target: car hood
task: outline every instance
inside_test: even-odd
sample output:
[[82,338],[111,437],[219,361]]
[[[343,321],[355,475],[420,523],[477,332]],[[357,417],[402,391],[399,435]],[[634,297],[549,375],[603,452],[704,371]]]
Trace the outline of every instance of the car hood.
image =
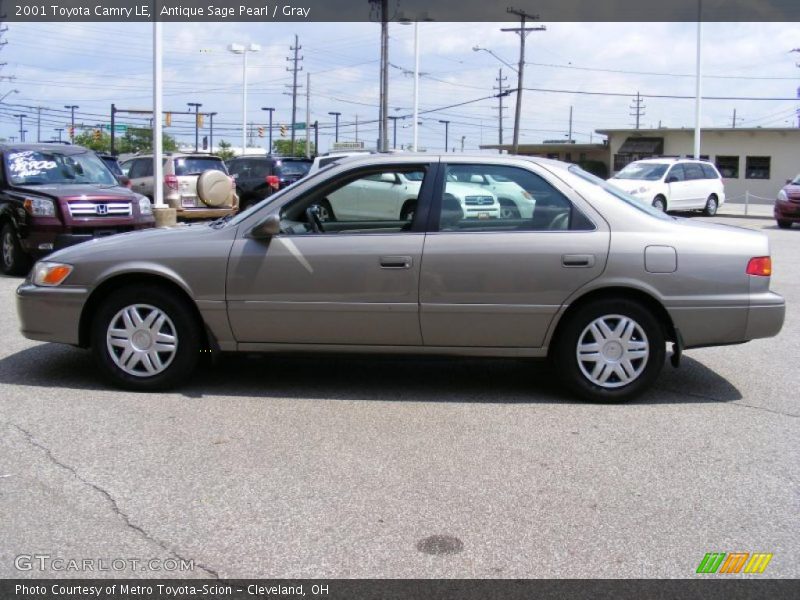
[[488,190],[477,184],[473,184],[462,182],[456,182],[448,181],[446,184],[446,191],[463,195],[480,195],[492,197],[497,197],[491,190]]
[[135,193],[124,187],[114,185],[100,184],[55,184],[51,185],[14,186],[13,189],[21,193],[28,193],[32,195],[47,196],[54,199],[89,199],[100,197],[105,199],[112,198],[129,201],[135,197]]
[[800,198],[800,185],[794,184],[787,184],[783,189],[787,196],[794,199],[796,198]]
[[95,239],[62,249],[49,255],[45,260],[52,261],[60,261],[68,263],[99,255],[112,255],[119,256],[129,259],[134,259],[139,256],[153,256],[161,253],[166,255],[169,249],[177,244],[192,242],[220,232],[206,223],[197,224],[180,224],[174,227],[157,228],[134,231]]

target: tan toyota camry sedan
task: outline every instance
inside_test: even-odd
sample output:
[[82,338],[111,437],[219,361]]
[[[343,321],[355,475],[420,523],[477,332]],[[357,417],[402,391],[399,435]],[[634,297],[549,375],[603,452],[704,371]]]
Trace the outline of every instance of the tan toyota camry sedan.
[[[737,343],[776,335],[784,324],[784,298],[770,291],[771,260],[767,237],[760,232],[672,217],[650,208],[573,165],[526,157],[393,154],[343,158],[235,216],[213,222],[118,235],[62,250],[38,263],[16,293],[22,333],[30,339],[91,347],[102,373],[118,386],[138,390],[165,389],[187,380],[203,352],[364,352],[550,358],[568,389],[584,399],[609,402],[630,399],[651,385],[664,365],[668,343],[676,365],[684,349]],[[526,210],[491,210],[522,199]]]

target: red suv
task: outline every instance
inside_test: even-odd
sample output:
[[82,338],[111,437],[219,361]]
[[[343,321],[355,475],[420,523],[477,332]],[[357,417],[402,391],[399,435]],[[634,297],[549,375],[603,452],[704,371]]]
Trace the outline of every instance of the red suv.
[[787,180],[787,185],[780,190],[774,205],[774,216],[780,228],[790,228],[794,222],[800,222],[800,174],[791,180]]
[[0,242],[2,249],[0,268],[5,274],[18,275],[27,273],[33,259],[58,249],[81,242],[118,233],[154,227],[155,223],[149,199],[122,186],[96,153],[79,146],[44,144],[0,144]]

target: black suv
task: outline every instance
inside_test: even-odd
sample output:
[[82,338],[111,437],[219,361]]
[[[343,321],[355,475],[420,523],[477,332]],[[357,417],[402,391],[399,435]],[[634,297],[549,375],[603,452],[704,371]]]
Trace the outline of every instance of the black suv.
[[231,159],[225,163],[229,172],[235,181],[237,193],[240,199],[240,210],[261,200],[275,192],[297,181],[306,175],[311,165],[312,161],[302,158],[271,156],[244,156]]
[[2,248],[0,267],[4,273],[11,275],[25,274],[30,267],[32,259],[69,245],[117,233],[154,227],[155,223],[149,199],[122,186],[97,154],[81,146],[43,144],[0,144],[0,237]]

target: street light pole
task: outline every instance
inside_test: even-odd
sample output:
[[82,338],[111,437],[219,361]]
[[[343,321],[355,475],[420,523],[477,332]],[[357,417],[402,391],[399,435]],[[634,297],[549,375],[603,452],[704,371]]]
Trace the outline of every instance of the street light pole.
[[261,50],[260,45],[252,43],[246,46],[242,44],[234,43],[229,45],[228,49],[235,54],[242,54],[243,58],[243,81],[242,104],[242,155],[245,155],[247,144],[247,54],[249,52],[257,52]]
[[200,103],[187,102],[187,104],[190,108],[193,107],[195,108],[195,152],[199,152],[199,108],[203,105]]
[[154,177],[153,194],[154,206],[157,218],[164,214],[164,210],[168,208],[164,202],[162,153],[163,155],[162,122],[163,107],[162,46],[162,22],[154,19],[153,26],[153,123],[152,129],[153,135],[153,173]]
[[445,124],[445,153],[449,152],[448,151],[448,143],[449,129],[449,125],[450,121],[448,120],[440,120],[437,122]]
[[272,135],[273,117],[273,113],[276,109],[273,107],[262,107],[262,111],[269,111],[269,121],[268,144],[269,142],[268,150],[268,154],[272,154]]
[[393,143],[392,148],[396,150],[397,144],[397,120],[402,117],[394,116],[387,117],[393,121]]
[[71,110],[71,127],[70,142],[74,144],[75,115],[75,109],[80,107],[77,105],[65,105],[64,108]]
[[213,119],[217,112],[208,113],[209,119],[209,125],[210,129],[209,138],[209,151],[213,154]]
[[[327,113],[335,117],[335,142],[339,142],[339,118],[341,114],[341,112],[331,111]],[[316,151],[319,152],[319,150]]]

